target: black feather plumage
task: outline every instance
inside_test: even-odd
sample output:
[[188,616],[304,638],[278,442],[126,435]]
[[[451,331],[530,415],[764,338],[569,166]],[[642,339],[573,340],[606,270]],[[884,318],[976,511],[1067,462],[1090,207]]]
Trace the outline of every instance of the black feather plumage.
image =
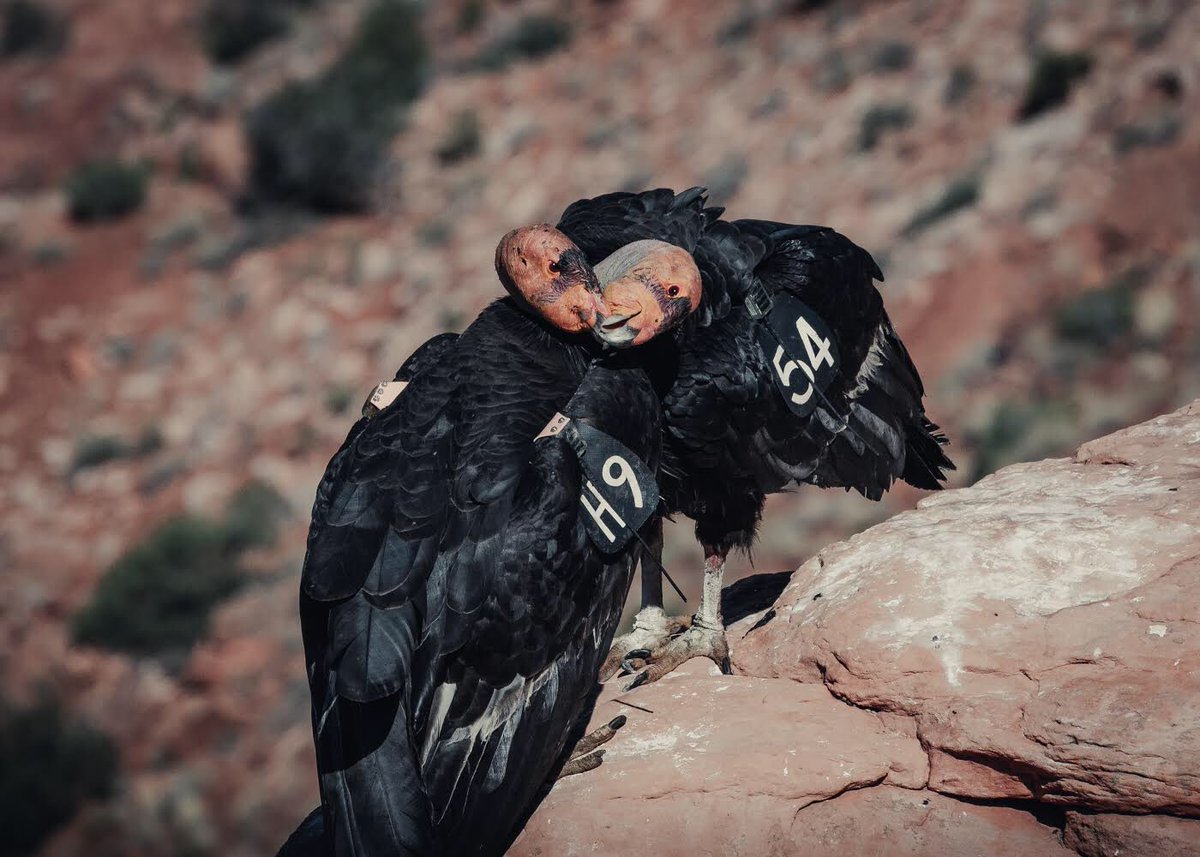
[[[753,220],[721,221],[721,209],[707,208],[704,189],[694,188],[679,194],[663,189],[637,194],[612,194],[572,204],[558,225],[595,261],[627,242],[651,236],[692,250],[707,290],[698,323],[682,327],[675,340],[678,363],[674,380],[664,397],[666,439],[661,486],[668,508],[694,518],[700,541],[723,552],[751,545],[766,495],[800,482],[854,489],[876,500],[899,478],[924,489],[938,488],[953,465],[941,449],[946,439],[925,416],[920,376],[891,324],[873,281],[883,276],[870,254],[830,228]],[[814,309],[834,333],[840,357],[839,371],[814,413],[802,418],[789,411],[772,380],[772,371],[756,341],[756,323],[746,306],[747,296],[760,285],[768,295],[792,294]]]
[[661,404],[647,376],[625,354],[602,360],[590,338],[564,335],[504,299],[491,305],[461,336],[436,338],[417,351],[396,376],[410,384],[388,408],[357,423],[331,461],[317,492],[301,586],[301,615],[312,700],[323,808],[319,833],[296,834],[305,847],[319,835],[333,854],[500,855],[563,757],[589,699],[628,590],[636,553],[604,556],[590,545],[580,515],[581,468],[564,439],[532,440],[556,411],[597,426],[655,467],[659,461]]

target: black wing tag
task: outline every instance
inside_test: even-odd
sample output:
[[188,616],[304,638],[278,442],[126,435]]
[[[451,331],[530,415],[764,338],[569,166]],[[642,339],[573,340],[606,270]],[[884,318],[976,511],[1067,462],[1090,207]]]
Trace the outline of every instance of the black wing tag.
[[590,537],[599,549],[607,553],[616,552],[624,548],[659,505],[659,490],[653,474],[637,455],[608,435],[593,427],[573,420],[571,426],[583,442],[576,447],[583,473],[583,484],[580,500],[583,521]]
[[790,410],[798,416],[806,416],[814,410],[823,392],[837,374],[839,359],[833,335],[819,315],[799,300],[789,295],[780,295],[773,298],[770,310],[759,327],[757,333],[760,346],[771,370],[772,377]]

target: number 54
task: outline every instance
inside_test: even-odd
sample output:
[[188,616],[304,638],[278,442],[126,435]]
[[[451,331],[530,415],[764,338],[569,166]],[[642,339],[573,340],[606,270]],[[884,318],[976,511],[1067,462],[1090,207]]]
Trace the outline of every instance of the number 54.
[[791,376],[798,367],[807,378],[808,384],[803,393],[791,393],[791,399],[795,404],[802,405],[808,402],[814,392],[815,370],[826,363],[833,368],[834,363],[829,340],[821,337],[803,316],[796,318],[795,325],[803,343],[809,362],[782,359],[787,355],[782,345],[777,346],[773,361],[774,367],[784,385],[791,388]]

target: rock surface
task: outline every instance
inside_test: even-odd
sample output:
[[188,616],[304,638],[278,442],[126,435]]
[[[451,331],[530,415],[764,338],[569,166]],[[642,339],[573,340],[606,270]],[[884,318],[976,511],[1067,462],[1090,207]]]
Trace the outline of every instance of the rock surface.
[[625,712],[630,723],[610,745],[600,770],[559,782],[519,838],[516,854],[624,853],[634,841],[661,854],[1146,854],[1200,854],[1200,771],[1200,447],[1200,401],[1181,410],[1082,446],[1072,458],[1009,467],[969,488],[929,497],[916,508],[818,554],[793,574],[775,603],[730,627],[736,676],[720,676],[707,662],[695,661],[657,685],[622,693],[613,681],[596,709],[596,723]]

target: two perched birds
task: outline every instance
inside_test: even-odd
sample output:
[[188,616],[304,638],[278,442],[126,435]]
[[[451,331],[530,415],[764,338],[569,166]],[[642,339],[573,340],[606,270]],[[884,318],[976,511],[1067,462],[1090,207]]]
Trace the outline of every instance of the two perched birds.
[[[636,673],[632,685],[656,679],[696,654],[729,663],[719,604],[725,557],[753,543],[766,496],[797,482],[852,488],[876,499],[897,479],[934,490],[953,466],[940,448],[946,441],[924,415],[921,380],[888,318],[873,280],[883,277],[869,254],[829,228],[746,220],[729,222],[697,189],[612,194],[571,204],[556,227],[534,226],[508,233],[497,248],[496,269],[509,295],[487,307],[463,334],[437,336],[418,349],[372,400],[327,468],[314,504],[300,602],[322,802],[283,847],[281,854],[498,855],[504,852],[555,776],[597,765],[596,744],[612,734],[581,736],[598,681],[622,668]],[[706,556],[702,602],[691,620],[671,619],[662,608],[661,572],[662,517],[678,512],[693,519]],[[643,603],[631,633],[613,640],[637,561],[641,561]]]

